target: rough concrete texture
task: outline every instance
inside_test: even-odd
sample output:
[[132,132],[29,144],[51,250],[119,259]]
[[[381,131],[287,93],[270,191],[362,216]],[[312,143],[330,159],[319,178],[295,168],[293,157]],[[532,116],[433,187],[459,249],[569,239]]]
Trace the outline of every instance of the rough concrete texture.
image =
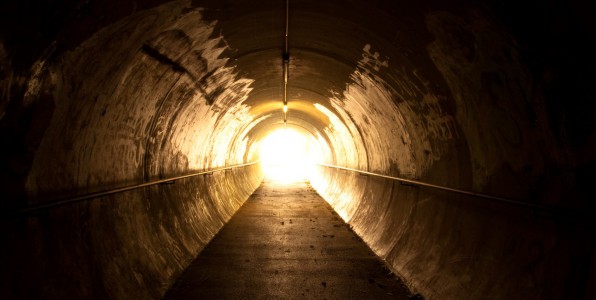
[[[586,255],[581,249],[586,246],[578,237],[583,233],[568,220],[553,220],[553,216],[538,213],[526,208],[494,203],[488,200],[464,196],[454,196],[450,193],[403,185],[395,181],[349,173],[332,169],[324,169],[316,187],[359,236],[403,278],[419,293],[430,299],[548,299],[566,299],[571,292],[549,282],[564,282],[573,285],[568,276],[586,267],[576,264],[576,257]],[[349,181],[348,188],[342,185]],[[516,277],[512,283],[512,273]]]
[[174,285],[164,299],[410,299],[410,294],[405,286],[341,219],[307,182],[283,183],[265,181],[205,248]]
[[260,183],[258,166],[249,168],[191,178],[149,188],[127,192],[55,209],[34,215],[27,219],[13,219],[3,221],[3,255],[8,258],[3,262],[3,299],[160,299],[173,281],[230,218]]
[[[408,187],[343,171],[322,168],[313,185],[374,251],[402,275],[409,286],[429,299],[530,299],[553,298],[588,299],[596,297],[595,224],[588,216],[595,196],[591,176],[596,165],[596,102],[593,95],[596,15],[593,3],[581,1],[384,1],[331,1],[297,0],[290,3],[288,127],[310,134],[324,146],[323,162],[495,195],[550,207],[548,214],[531,215],[527,210]],[[259,140],[282,125],[282,59],[285,1],[184,0],[180,1],[44,1],[40,3],[5,0],[0,5],[0,178],[1,210],[6,213],[75,195],[257,160]],[[256,166],[22,215],[2,217],[1,290],[1,298],[159,298],[261,181],[261,169]]]

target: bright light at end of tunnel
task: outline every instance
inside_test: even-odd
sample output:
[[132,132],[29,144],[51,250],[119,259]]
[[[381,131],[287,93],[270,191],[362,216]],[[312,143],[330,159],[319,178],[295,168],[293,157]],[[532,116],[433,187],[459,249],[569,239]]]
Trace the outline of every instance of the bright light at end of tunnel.
[[319,162],[321,158],[321,151],[315,139],[311,137],[288,128],[276,130],[263,139],[260,144],[260,157],[263,170],[265,176],[267,180],[283,183],[291,183],[306,180],[310,180],[312,173],[315,169],[315,163]]

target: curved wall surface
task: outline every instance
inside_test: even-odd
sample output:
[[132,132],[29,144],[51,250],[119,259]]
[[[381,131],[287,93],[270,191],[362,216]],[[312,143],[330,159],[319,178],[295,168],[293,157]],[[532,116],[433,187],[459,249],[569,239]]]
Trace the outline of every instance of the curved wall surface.
[[[289,2],[289,36],[288,127],[313,135],[327,150],[323,163],[512,199],[540,210],[408,185],[361,173],[320,166],[311,184],[410,288],[428,299],[587,299],[594,296],[594,225],[587,213],[594,195],[589,177],[595,164],[595,103],[589,84],[594,80],[594,6],[581,3],[462,1],[357,1],[339,2],[299,0]],[[285,1],[152,1],[84,1],[29,3],[6,1],[0,5],[2,13],[0,44],[0,138],[3,142],[0,166],[2,201],[2,279],[0,294],[4,298],[160,299],[177,277],[259,185],[264,175],[258,164],[188,178],[85,201],[22,213],[16,212],[99,191],[258,161],[258,141],[283,124],[282,102]]]

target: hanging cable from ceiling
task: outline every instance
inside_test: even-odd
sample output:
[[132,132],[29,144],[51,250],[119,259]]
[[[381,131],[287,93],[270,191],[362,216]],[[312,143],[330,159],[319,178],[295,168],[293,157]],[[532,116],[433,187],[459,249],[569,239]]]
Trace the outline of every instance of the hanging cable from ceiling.
[[285,28],[284,45],[284,49],[282,54],[283,72],[283,96],[282,94],[283,100],[283,116],[284,126],[287,126],[287,114],[288,110],[287,106],[288,102],[287,98],[287,94],[289,63],[290,58],[288,41],[289,37],[289,0],[286,0],[285,15]]

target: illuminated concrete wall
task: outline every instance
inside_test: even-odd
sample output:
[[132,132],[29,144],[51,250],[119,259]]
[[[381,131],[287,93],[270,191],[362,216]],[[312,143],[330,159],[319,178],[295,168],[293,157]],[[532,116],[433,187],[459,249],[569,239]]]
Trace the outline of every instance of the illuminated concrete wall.
[[[379,0],[338,3],[327,1],[291,1],[289,29],[290,66],[288,126],[312,135],[325,147],[324,163],[411,179],[553,207],[552,213],[542,214],[523,208],[421,188],[321,166],[312,184],[378,255],[415,290],[429,299],[589,299],[594,293],[594,224],[584,214],[594,196],[589,178],[596,156],[593,95],[589,92],[594,73],[593,48],[584,42],[594,39],[593,6],[576,3],[554,4],[538,1],[524,6],[511,2],[427,1],[421,4]],[[2,211],[7,213],[71,196],[258,160],[257,142],[282,125],[282,60],[285,1],[153,1],[122,3],[118,1],[26,4],[7,0],[0,5],[3,14],[0,41],[0,114]],[[254,165],[35,212],[2,218],[2,298],[36,298],[159,299],[181,272],[251,194],[263,178],[260,166]]]
[[[26,198],[29,206],[91,192],[253,161],[256,157],[247,157],[247,132],[255,124],[247,106],[241,103],[250,91],[251,80],[240,76],[220,55],[226,45],[215,33],[213,24],[203,21],[199,10],[185,10],[187,3],[172,3],[128,17],[98,31],[74,49],[67,51],[56,62],[42,57],[33,66],[31,77],[27,79],[21,109],[31,109],[34,115],[29,128],[10,128],[25,131],[21,137],[34,144],[36,149],[21,167],[27,169],[25,174],[9,174],[15,171],[10,165],[3,171],[14,180],[22,180],[22,186],[5,186],[14,196],[3,203],[5,209],[19,207]],[[174,279],[229,219],[260,183],[262,176],[258,165],[184,179],[171,184],[165,184],[56,208],[25,219],[19,217],[3,220],[4,241],[3,276],[8,298],[70,298],[139,299],[160,298]],[[14,163],[19,145],[17,140],[8,149],[6,164]],[[15,108],[10,102],[4,113],[14,113]]]

